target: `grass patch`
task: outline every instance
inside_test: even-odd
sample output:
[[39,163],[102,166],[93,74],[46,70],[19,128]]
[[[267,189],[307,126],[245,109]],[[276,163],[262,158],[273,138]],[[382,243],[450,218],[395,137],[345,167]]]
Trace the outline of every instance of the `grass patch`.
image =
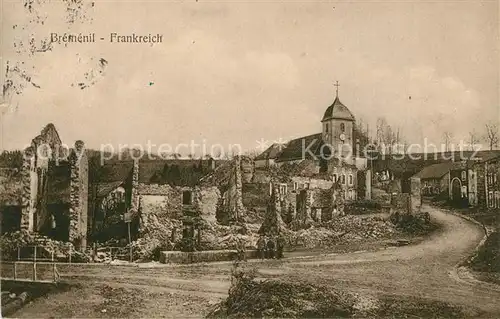
[[468,318],[477,317],[483,315],[484,313],[476,309],[469,308],[440,301],[413,297],[389,296],[384,296],[379,298],[379,304],[378,308],[371,312],[369,311],[364,314],[368,317],[383,318]]
[[[496,273],[500,274],[500,232],[497,231],[490,234],[484,244],[479,250],[476,255],[473,259],[470,264],[470,268],[475,271],[481,272],[492,273]],[[493,276],[485,276],[497,282],[496,283],[500,284],[500,277],[492,275]]]

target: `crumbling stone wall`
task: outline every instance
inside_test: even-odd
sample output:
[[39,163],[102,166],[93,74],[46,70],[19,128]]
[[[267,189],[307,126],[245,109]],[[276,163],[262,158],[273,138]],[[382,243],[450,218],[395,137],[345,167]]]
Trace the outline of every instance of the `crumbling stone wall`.
[[410,202],[411,212],[416,213],[418,213],[420,210],[422,202],[421,195],[421,182],[420,178],[411,178],[410,181]]
[[305,228],[311,225],[313,221],[311,215],[312,193],[310,189],[302,189],[297,196],[296,207],[296,217],[292,222],[294,228]]
[[219,201],[221,197],[220,192],[218,188],[214,186],[210,187],[197,187],[195,191],[195,204],[196,208],[199,212],[201,217],[205,220],[211,222],[216,222],[216,214]]
[[284,223],[281,216],[281,202],[279,196],[279,187],[276,183],[273,186],[272,192],[267,209],[266,215],[264,221],[259,230],[259,234],[272,235],[270,236],[279,234],[284,227]]
[[241,169],[241,175],[242,183],[251,183],[254,175],[254,164],[253,160],[245,156],[239,157],[241,156],[237,156],[236,162],[237,161],[239,160]]
[[396,211],[400,213],[409,214],[412,212],[411,199],[410,194],[402,193],[404,194],[396,194],[391,196],[391,205],[394,211]]
[[315,188],[324,189],[328,189],[332,187],[333,183],[333,181],[331,180],[314,178],[298,176],[291,176],[292,182],[293,182],[297,183],[298,188],[301,189],[305,188],[305,184],[308,183],[310,189],[317,189]]
[[173,187],[167,184],[149,184],[139,183],[137,193],[139,197],[139,204],[141,215],[140,231],[145,231],[151,218],[160,220],[173,219],[182,219],[182,193],[183,189],[180,187]]
[[154,221],[153,226],[157,222],[164,222],[174,220],[183,220],[183,208],[182,197],[183,191],[188,190],[192,192],[192,197],[193,203],[190,208],[198,213],[203,220],[214,222],[216,221],[216,212],[220,197],[220,191],[216,186],[190,187],[172,186],[168,184],[151,184],[139,183],[138,191],[140,212],[141,212],[140,232],[144,232],[149,226],[151,221]]
[[21,172],[22,186],[22,199],[21,222],[21,230],[32,230],[31,221],[32,212],[33,208],[32,191],[32,176],[31,172],[34,161],[34,155],[32,147],[28,147],[24,152],[23,163]]
[[79,248],[84,248],[87,244],[87,232],[88,210],[87,200],[88,196],[88,159],[84,149],[84,143],[78,140],[75,144],[75,148],[72,152],[69,159],[70,163],[70,195],[69,218],[69,241]]
[[231,168],[230,175],[226,189],[223,195],[223,210],[228,214],[227,219],[230,220],[237,220],[242,218],[244,211],[242,190],[243,184],[242,177],[241,160],[240,156],[235,156],[232,167]]
[[132,173],[132,177],[131,198],[131,209],[133,212],[137,212],[139,207],[139,161],[138,159],[134,159]]

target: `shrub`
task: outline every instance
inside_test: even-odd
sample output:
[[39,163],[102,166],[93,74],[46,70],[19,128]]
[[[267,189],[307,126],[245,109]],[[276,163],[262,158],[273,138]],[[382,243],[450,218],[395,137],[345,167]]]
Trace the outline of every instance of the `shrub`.
[[427,212],[416,214],[410,214],[395,212],[388,218],[396,227],[398,229],[404,232],[412,234],[425,233],[435,229],[437,226],[431,221],[430,214]]

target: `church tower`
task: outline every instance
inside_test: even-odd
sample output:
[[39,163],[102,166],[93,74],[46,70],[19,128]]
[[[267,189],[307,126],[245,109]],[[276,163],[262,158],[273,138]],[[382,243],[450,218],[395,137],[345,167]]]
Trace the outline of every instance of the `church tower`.
[[354,157],[353,151],[354,141],[353,133],[355,122],[355,117],[345,105],[339,100],[338,91],[339,84],[337,80],[336,87],[336,97],[333,103],[325,111],[322,121],[322,134],[323,142],[331,146],[335,157],[341,157],[345,158],[350,157],[352,161]]

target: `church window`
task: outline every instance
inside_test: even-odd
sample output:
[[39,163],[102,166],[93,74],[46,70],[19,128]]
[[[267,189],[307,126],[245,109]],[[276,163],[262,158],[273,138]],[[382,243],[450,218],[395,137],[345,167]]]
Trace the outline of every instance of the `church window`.
[[283,195],[287,193],[287,184],[280,184],[279,187],[279,192],[282,196]]
[[345,186],[346,182],[346,175],[342,175],[341,180],[342,178],[342,184],[344,184]]
[[349,185],[353,185],[353,176],[351,173],[349,176],[348,183],[349,181]]
[[462,181],[466,181],[466,171],[462,171],[461,174],[461,179]]
[[329,133],[329,123],[326,123],[325,125],[325,129],[326,133]]
[[340,128],[341,132],[345,132],[345,124],[344,123],[340,123]]
[[299,183],[295,182],[293,184],[293,189],[295,192],[298,188],[298,184]]

